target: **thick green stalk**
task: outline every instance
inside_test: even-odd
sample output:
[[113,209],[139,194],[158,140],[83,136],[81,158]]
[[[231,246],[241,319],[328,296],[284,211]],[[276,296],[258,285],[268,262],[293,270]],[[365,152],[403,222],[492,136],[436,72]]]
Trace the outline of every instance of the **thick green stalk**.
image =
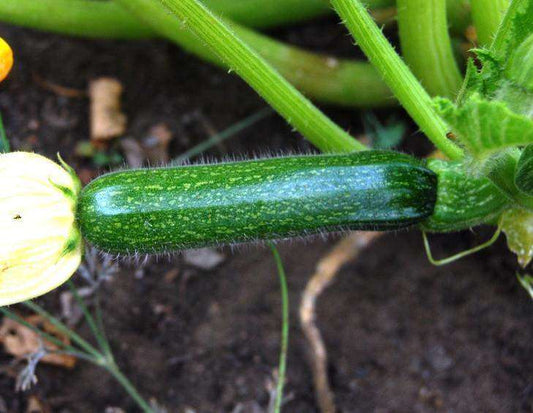
[[472,16],[478,39],[478,45],[487,47],[491,45],[498,28],[509,5],[509,0],[471,0]]
[[[322,102],[352,107],[383,107],[397,104],[390,91],[374,68],[367,63],[335,58],[308,52],[272,39],[263,35],[235,24],[231,27],[240,37],[275,67],[286,79],[307,96]],[[103,1],[69,0],[48,0],[44,1],[24,0],[1,0],[0,5],[0,20],[44,30],[87,37],[138,38],[156,36],[148,24],[140,24],[140,21],[115,2]],[[153,9],[151,14],[143,17],[157,30],[158,35],[164,37],[177,44],[187,51],[207,61],[220,66],[226,65],[211,49],[182,27],[176,27],[173,17],[163,9]]]
[[[135,20],[127,16],[125,11],[113,1],[75,0],[1,0],[0,5],[0,20],[18,20],[19,24],[38,28],[47,22],[42,18],[43,11],[62,25],[55,30],[65,33],[72,31],[74,35],[77,31],[90,32],[99,37],[100,33],[108,32],[104,37],[117,37],[126,38],[145,37],[150,34],[154,35],[154,31],[145,27],[136,25]],[[245,25],[255,27],[269,27],[303,20],[327,13],[330,9],[328,3],[323,0],[205,0],[205,4],[214,11]],[[384,0],[377,0],[377,4],[384,3]]]
[[197,36],[200,41],[204,42],[234,70],[272,106],[278,113],[322,151],[333,151],[337,152],[367,149],[334,123],[282,77],[278,72],[239,38],[231,28],[227,26],[200,3],[194,0],[120,0],[118,2],[141,19],[148,18],[156,13],[165,13],[172,12],[175,18],[150,22],[160,27],[165,24],[168,30],[175,30],[181,27],[185,27]]
[[423,85],[430,95],[453,98],[461,87],[462,78],[453,53],[448,29],[446,13],[446,0],[397,0],[399,32],[403,56],[407,64]]
[[[121,7],[115,1],[75,0],[1,0],[0,5],[0,20],[23,26],[66,34],[110,38],[143,38],[156,35],[154,30],[141,25]],[[283,24],[288,24],[331,12],[331,8],[326,0],[205,0],[206,6],[221,15],[247,26],[256,27],[271,27]],[[394,0],[369,0],[369,5],[376,8],[394,5]]]
[[464,35],[467,28],[471,23],[471,9],[470,0],[446,0],[447,18],[450,30],[452,32],[455,34]]
[[446,137],[448,130],[447,126],[434,109],[431,98],[400,57],[371,18],[359,0],[332,0],[332,4],[347,26],[360,47],[380,73],[399,101],[430,140],[445,154],[451,159],[460,159],[463,155],[463,151]]

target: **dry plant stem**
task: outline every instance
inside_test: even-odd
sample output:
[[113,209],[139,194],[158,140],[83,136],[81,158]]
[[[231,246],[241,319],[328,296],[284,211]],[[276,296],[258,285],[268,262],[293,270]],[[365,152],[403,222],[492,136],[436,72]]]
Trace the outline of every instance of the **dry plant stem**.
[[[185,27],[211,48],[230,68],[234,70],[290,124],[323,152],[347,152],[368,149],[333,122],[299,92],[256,52],[239,38],[233,30],[208,10],[197,0],[119,0],[118,2],[141,19],[145,19],[154,13],[171,12],[175,17],[165,22],[170,30],[178,30]],[[163,22],[149,22],[158,28]]]
[[472,0],[471,3],[472,13],[472,17],[477,34],[479,46],[489,47],[491,44],[511,0]]
[[448,127],[435,110],[431,98],[373,21],[365,8],[359,0],[331,0],[332,4],[352,34],[358,44],[374,66],[381,74],[385,82],[391,89],[399,101],[429,139],[447,156],[453,160],[459,160],[464,156],[462,150],[455,144],[447,138]]
[[333,394],[329,382],[327,371],[327,351],[319,329],[316,325],[316,302],[321,294],[334,280],[339,270],[343,265],[359,256],[360,252],[374,240],[384,234],[377,232],[353,232],[341,241],[324,257],[317,264],[316,271],[307,284],[303,294],[299,312],[301,325],[305,336],[309,342],[311,367],[312,371],[316,398],[322,413],[332,413],[336,411]]
[[406,62],[431,96],[444,96],[450,98],[454,98],[462,83],[462,78],[454,56],[448,29],[445,0],[398,0],[398,19],[400,39],[402,47],[402,53]]

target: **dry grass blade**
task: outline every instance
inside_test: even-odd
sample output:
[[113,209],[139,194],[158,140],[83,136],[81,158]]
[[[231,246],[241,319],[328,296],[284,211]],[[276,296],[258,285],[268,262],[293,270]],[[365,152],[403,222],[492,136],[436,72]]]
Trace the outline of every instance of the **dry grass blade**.
[[301,327],[309,343],[310,361],[313,377],[315,393],[319,407],[322,413],[334,413],[336,409],[327,373],[327,352],[321,335],[316,323],[316,303],[319,296],[334,280],[340,268],[348,262],[358,257],[361,251],[382,234],[378,232],[354,232],[342,240],[324,257],[317,264],[316,271],[309,281],[303,293],[299,311]]

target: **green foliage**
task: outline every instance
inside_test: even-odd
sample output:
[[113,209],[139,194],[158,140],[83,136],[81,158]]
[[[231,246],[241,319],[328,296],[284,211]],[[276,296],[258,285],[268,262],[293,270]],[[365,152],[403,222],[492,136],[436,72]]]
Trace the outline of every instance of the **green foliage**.
[[515,184],[517,188],[526,194],[533,196],[533,144],[529,144],[531,145],[526,146],[523,151],[517,165],[515,177]]
[[449,124],[459,140],[476,162],[475,166],[480,169],[490,156],[503,150],[520,145],[524,145],[533,142],[533,119],[510,110],[505,102],[494,100],[488,100],[482,97],[477,93],[472,93],[461,106],[457,106],[447,99],[437,98],[436,103],[439,112]]
[[496,35],[496,37],[491,47],[491,51],[499,58],[504,59],[510,55],[530,36],[533,26],[533,1],[529,0],[512,0],[507,13]]

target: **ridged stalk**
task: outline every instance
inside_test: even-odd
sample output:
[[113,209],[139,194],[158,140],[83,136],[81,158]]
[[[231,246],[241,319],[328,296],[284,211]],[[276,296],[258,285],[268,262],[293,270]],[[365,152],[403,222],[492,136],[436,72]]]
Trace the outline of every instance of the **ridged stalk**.
[[397,0],[399,32],[403,57],[410,68],[420,81],[430,95],[453,98],[461,87],[462,78],[453,53],[448,28],[446,13],[446,0]]
[[479,45],[487,47],[490,46],[506,11],[509,5],[509,0],[471,0],[472,16],[478,39]]

